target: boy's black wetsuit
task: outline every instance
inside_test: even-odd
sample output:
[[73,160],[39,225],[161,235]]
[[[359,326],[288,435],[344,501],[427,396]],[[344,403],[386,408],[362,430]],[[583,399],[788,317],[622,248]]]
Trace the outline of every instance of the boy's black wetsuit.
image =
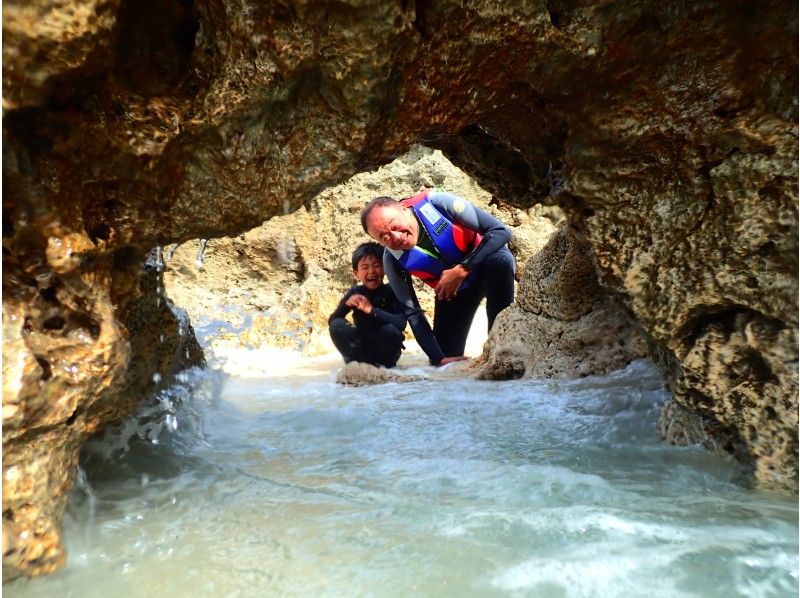
[[[335,311],[329,316],[329,331],[334,344],[342,355],[345,362],[358,361],[388,367],[395,366],[402,352],[404,336],[403,332],[407,322],[402,306],[397,300],[390,286],[385,283],[372,292],[363,285],[356,285],[346,292]],[[374,307],[369,315],[358,309],[353,309],[346,304],[347,299],[355,294],[364,295]],[[355,327],[344,318],[352,310]]]

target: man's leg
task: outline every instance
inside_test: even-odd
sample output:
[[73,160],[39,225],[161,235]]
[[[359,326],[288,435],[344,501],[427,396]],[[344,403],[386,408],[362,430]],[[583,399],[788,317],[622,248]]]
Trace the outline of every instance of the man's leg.
[[448,301],[436,300],[434,314],[433,332],[443,352],[446,357],[463,355],[467,338],[474,315],[484,295],[481,285],[474,281],[466,290],[458,292],[454,298]]
[[514,301],[515,277],[516,264],[513,256],[506,246],[485,259],[477,273],[481,280],[481,286],[485,289],[488,329],[491,330],[497,314]]
[[329,330],[331,338],[338,351],[341,353],[345,363],[362,360],[362,346],[358,330],[352,325],[344,319],[334,319],[329,326]]

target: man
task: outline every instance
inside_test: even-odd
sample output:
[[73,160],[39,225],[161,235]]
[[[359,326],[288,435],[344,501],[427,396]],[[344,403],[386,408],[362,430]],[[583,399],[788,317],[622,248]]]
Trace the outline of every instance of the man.
[[[405,311],[415,337],[433,365],[442,365],[464,359],[463,353],[472,320],[481,300],[485,297],[489,330],[498,313],[514,301],[515,261],[507,246],[512,234],[502,222],[463,199],[450,193],[424,190],[414,196],[401,202],[389,197],[376,197],[361,212],[361,224],[366,233],[384,246],[384,269],[390,284]],[[433,331],[419,306],[409,275],[417,276],[436,291]]]

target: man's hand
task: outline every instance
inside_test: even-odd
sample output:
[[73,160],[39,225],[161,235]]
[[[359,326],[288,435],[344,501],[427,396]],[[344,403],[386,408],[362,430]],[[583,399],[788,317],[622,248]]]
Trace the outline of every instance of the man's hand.
[[435,288],[436,298],[440,300],[448,300],[453,298],[456,294],[462,282],[470,273],[462,266],[459,264],[454,267],[443,271],[439,281]]
[[370,301],[364,295],[358,294],[354,294],[345,301],[346,305],[353,309],[357,309],[363,312],[368,315],[372,312],[373,307]]
[[468,360],[470,358],[466,356],[452,356],[450,357],[444,357],[439,363],[440,367],[448,364],[460,361]]

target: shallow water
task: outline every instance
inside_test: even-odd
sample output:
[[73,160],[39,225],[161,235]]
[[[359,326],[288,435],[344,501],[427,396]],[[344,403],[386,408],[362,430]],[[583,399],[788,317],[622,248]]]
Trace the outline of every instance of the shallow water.
[[4,585],[8,596],[488,596],[796,596],[798,592],[798,512],[796,499],[737,486],[735,464],[699,449],[664,446],[654,431],[660,405],[667,396],[658,373],[645,361],[612,375],[569,382],[535,381],[437,381],[352,388],[335,385],[332,360],[300,375],[252,379],[197,372],[138,418],[90,446],[83,461],[85,479],[74,492],[65,522],[69,554],[68,567],[54,576]]

